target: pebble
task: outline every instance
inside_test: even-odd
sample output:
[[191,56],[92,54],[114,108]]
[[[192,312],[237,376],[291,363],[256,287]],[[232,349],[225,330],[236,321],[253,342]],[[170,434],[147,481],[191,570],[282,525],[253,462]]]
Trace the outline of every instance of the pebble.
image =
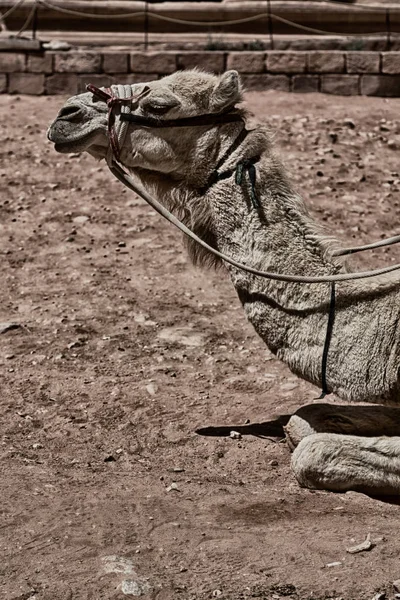
[[5,359],[10,360],[16,357],[15,356],[14,354],[7,354],[6,356],[5,354]]
[[148,593],[151,589],[149,584],[146,582],[131,580],[123,580],[121,586],[121,591],[126,595],[141,596]]
[[355,129],[356,126],[354,121],[352,119],[348,118],[345,118],[343,124],[351,129]]
[[231,439],[236,439],[238,440],[242,438],[242,435],[238,432],[233,430],[229,432],[231,433],[229,434]]
[[342,562],[338,561],[330,563],[329,563],[325,565],[326,567],[330,568],[338,566],[341,566],[342,564]]
[[212,592],[212,597],[217,598],[215,597],[220,597],[222,595],[222,591],[218,589],[217,589]]
[[88,221],[89,220],[89,216],[85,215],[82,215],[75,217],[73,220],[74,223],[82,224]]
[[152,383],[151,383],[147,385],[146,386],[146,390],[150,396],[154,396],[156,393],[158,389],[158,386]]
[[370,534],[368,534],[366,540],[365,540],[361,543],[355,546],[347,548],[346,550],[348,553],[355,554],[363,551],[367,551],[373,548],[374,544],[371,542],[370,538]]
[[181,491],[176,483],[171,483],[171,485],[166,488],[167,493],[168,492],[173,491]]

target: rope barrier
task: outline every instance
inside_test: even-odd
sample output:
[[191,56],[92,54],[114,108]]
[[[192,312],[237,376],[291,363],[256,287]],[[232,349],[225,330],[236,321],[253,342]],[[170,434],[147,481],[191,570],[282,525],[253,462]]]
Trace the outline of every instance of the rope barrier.
[[27,18],[23,25],[16,35],[16,37],[20,37],[23,32],[28,28],[34,17],[35,12],[37,8],[37,6],[36,1],[32,6]]
[[10,15],[26,1],[24,0],[18,0],[9,10],[2,14],[0,12],[2,19],[5,19]]
[[[255,21],[267,17],[267,13],[261,13],[240,19],[212,21],[194,21],[161,15],[150,11],[139,11],[127,13],[121,13],[117,15],[109,15],[89,13],[61,7],[53,4],[45,0],[36,0],[36,2],[56,11],[70,15],[87,17],[95,19],[111,19],[149,17],[162,21],[178,24],[203,27],[236,25]],[[304,31],[321,35],[329,35],[359,37],[364,37],[367,35],[387,35],[387,31],[370,32],[360,33],[348,33],[329,31],[319,29],[299,24],[269,12],[269,17],[285,24]],[[340,4],[338,1],[334,4]]]

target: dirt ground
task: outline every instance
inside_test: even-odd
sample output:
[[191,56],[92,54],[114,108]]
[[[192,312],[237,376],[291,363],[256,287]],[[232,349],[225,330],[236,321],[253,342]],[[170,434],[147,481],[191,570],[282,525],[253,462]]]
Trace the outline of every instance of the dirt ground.
[[[9,600],[113,600],[138,596],[160,600],[325,599],[364,600],[395,598],[393,582],[400,579],[399,506],[354,493],[338,495],[300,489],[291,474],[289,449],[278,439],[245,435],[239,440],[224,436],[206,437],[195,434],[197,428],[223,424],[230,431],[241,425],[264,422],[314,400],[320,391],[296,378],[268,352],[245,319],[227,276],[194,269],[185,255],[179,234],[110,176],[106,166],[85,155],[58,156],[46,138],[46,127],[64,100],[60,97],[41,98],[0,96],[0,235],[1,269],[0,292],[1,441],[0,528],[0,597]],[[399,123],[400,100],[268,93],[248,93],[247,101],[259,120],[269,122],[276,135],[276,144],[312,212],[346,243],[363,242],[398,233],[400,206]],[[400,261],[400,248],[371,253],[357,264],[376,266]],[[345,549],[364,540],[369,533],[374,546],[370,551],[351,555]]]

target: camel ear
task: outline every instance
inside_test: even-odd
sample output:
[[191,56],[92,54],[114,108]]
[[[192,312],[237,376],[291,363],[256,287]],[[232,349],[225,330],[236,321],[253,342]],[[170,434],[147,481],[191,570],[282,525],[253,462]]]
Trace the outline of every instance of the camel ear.
[[242,100],[241,85],[238,72],[234,70],[229,70],[222,75],[213,90],[210,102],[210,107],[213,112],[220,112],[229,105],[233,105]]

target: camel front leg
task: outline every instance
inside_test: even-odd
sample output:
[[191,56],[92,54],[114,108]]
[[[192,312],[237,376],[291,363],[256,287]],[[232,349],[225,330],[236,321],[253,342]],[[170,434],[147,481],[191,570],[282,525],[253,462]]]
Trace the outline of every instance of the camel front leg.
[[341,492],[353,490],[372,495],[400,495],[400,408],[377,405],[339,405],[319,403],[301,407],[290,419],[284,428],[289,447],[293,450],[292,469],[299,484],[303,487]]
[[300,485],[307,488],[328,490],[336,492],[356,491],[375,496],[394,495],[400,495],[400,437],[365,437],[327,433],[316,433],[303,438],[294,451],[291,464],[294,473]]

